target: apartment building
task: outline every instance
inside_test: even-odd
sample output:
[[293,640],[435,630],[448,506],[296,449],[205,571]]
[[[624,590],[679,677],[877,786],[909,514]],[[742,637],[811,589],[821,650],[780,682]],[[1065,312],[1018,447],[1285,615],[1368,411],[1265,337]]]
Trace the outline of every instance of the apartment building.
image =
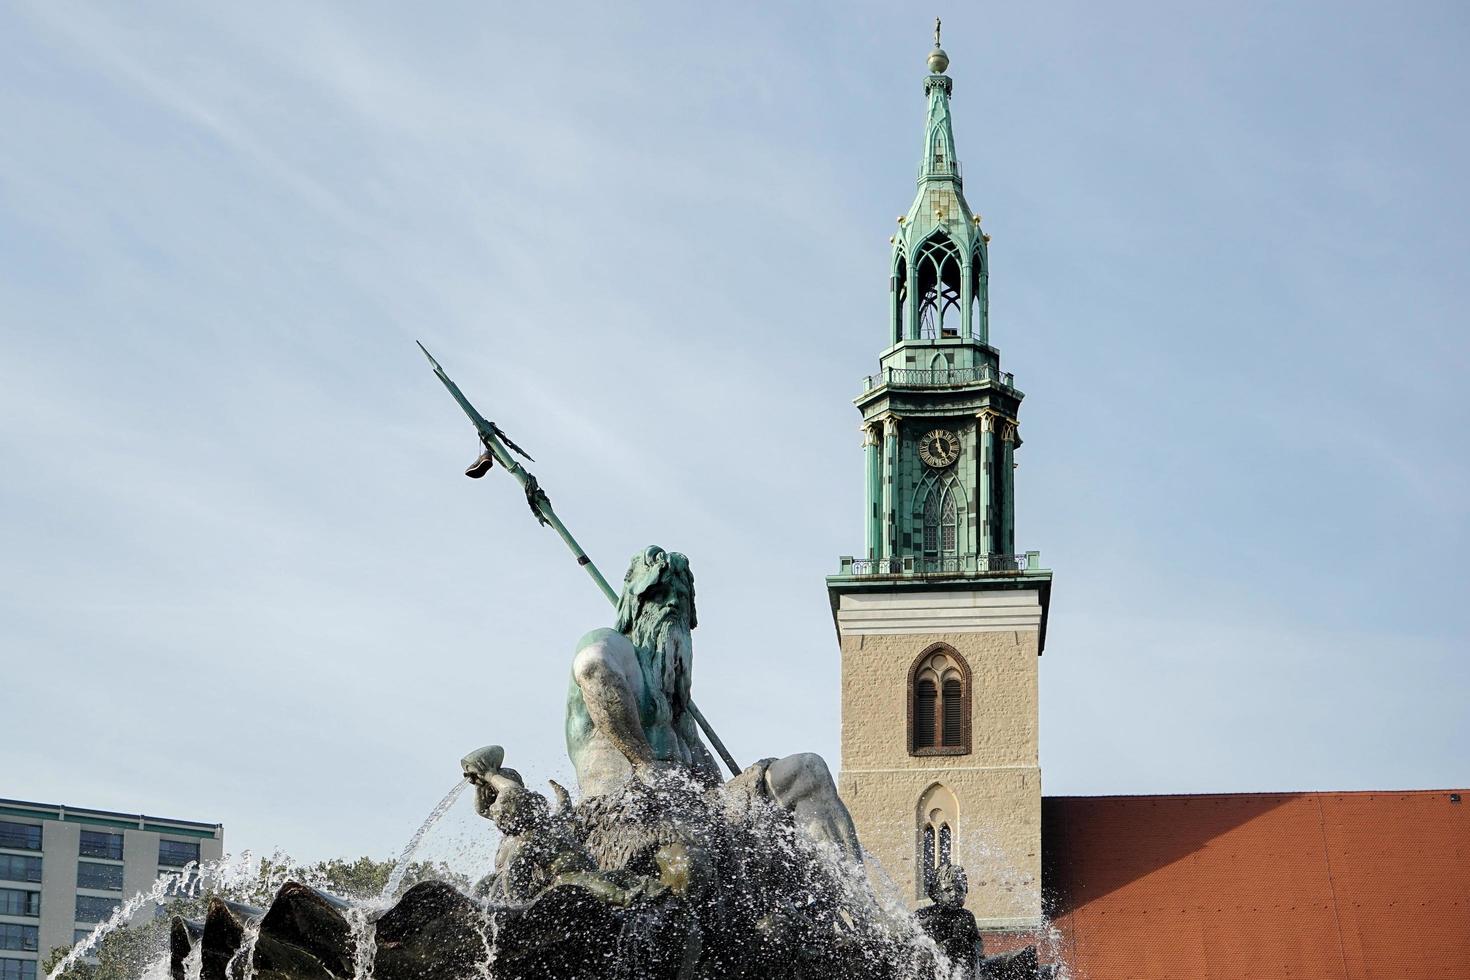
[[179,870],[191,862],[217,860],[223,853],[223,825],[44,803],[0,799],[0,980],[38,980],[40,966],[53,948],[70,946],[105,920],[132,895],[149,890],[160,875]]

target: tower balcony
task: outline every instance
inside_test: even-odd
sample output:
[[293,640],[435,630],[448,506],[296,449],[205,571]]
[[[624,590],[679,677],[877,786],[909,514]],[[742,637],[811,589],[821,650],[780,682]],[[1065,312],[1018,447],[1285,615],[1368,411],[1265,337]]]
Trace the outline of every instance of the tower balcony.
[[1013,373],[1001,372],[991,365],[985,364],[970,367],[928,370],[924,369],[884,368],[880,373],[864,378],[864,393],[883,386],[903,388],[937,388],[988,383],[993,383],[1015,391]]
[[1040,567],[1040,552],[1033,551],[1020,554],[1004,554],[928,557],[917,555],[872,559],[844,556],[840,558],[840,568],[836,577],[904,579],[946,578],[984,576],[1009,577],[1023,577],[1030,573],[1043,573],[1049,576],[1049,571]]

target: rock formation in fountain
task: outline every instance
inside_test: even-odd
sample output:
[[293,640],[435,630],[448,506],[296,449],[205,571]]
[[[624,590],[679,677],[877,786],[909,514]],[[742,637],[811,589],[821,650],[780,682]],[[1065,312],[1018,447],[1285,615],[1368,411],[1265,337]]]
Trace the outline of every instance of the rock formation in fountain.
[[410,888],[392,908],[368,912],[296,882],[286,882],[265,911],[214,900],[203,923],[174,920],[170,969],[177,980],[197,961],[201,980],[448,980],[474,975],[499,980],[606,978],[641,980],[848,978],[882,980],[1038,977],[1035,953],[985,959],[964,896],[963,873],[949,873],[919,918],[881,905],[870,887],[853,824],[820,757],[808,754],[758,762],[723,782],[691,716],[693,581],[686,558],[651,546],[635,556],[624,581],[616,628],[589,632],[577,646],[567,701],[567,742],[582,794],[577,801],[553,782],[554,801],[528,787],[519,773],[504,766],[505,750],[491,745],[463,757],[460,770],[476,789],[476,808],[502,835],[494,867],[466,894],[446,882],[428,881]]

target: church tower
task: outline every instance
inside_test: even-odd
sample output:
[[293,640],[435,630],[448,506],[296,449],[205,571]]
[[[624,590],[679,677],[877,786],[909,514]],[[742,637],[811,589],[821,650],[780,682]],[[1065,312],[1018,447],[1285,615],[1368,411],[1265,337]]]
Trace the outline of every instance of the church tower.
[[936,24],[935,46],[928,59],[926,126],[914,200],[892,239],[887,343],[859,398],[866,481],[865,554],[841,559],[840,573],[827,580],[842,652],[841,790],[864,844],[911,903],[924,899],[925,878],[943,863],[963,864],[970,880],[969,907],[986,930],[1026,929],[1040,920],[1040,774],[1038,754],[1038,662],[1044,643],[1051,578],[1035,551],[1019,553],[1015,541],[1015,453],[1021,444],[1016,421],[1023,396],[990,344],[988,238],[965,198],[950,113],[952,82]]

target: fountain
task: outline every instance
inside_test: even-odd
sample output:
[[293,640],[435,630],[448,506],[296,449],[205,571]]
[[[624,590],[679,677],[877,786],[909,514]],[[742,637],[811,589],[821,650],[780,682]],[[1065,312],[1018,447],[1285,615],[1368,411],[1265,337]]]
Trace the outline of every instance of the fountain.
[[[297,881],[285,881],[264,910],[213,898],[203,919],[173,921],[169,972],[178,980],[411,980],[573,978],[680,980],[687,978],[861,978],[875,980],[1044,976],[1034,950],[984,959],[973,917],[963,908],[964,876],[950,871],[936,880],[935,905],[916,917],[874,893],[851,822],[820,759],[809,755],[763,760],[721,781],[707,752],[702,755],[683,706],[692,669],[693,577],[684,557],[652,546],[635,555],[623,583],[617,628],[590,632],[577,647],[567,701],[568,747],[578,774],[580,798],[550,781],[550,797],[528,786],[497,744],[476,750],[459,761],[462,777],[410,842],[379,903],[351,903]],[[465,891],[444,881],[421,881],[394,901],[398,879],[427,830],[465,787],[474,787],[476,808],[502,835],[492,870]]]
[[[575,646],[565,704],[566,747],[577,775],[579,797],[550,781],[551,798],[531,788],[494,744],[462,757],[459,779],[411,839],[376,901],[348,900],[301,881],[285,880],[263,907],[210,897],[202,918],[176,916],[171,924],[167,973],[175,980],[577,980],[706,980],[850,978],[857,980],[1014,980],[1052,976],[1033,949],[985,958],[973,916],[963,908],[964,876],[951,870],[935,882],[934,905],[917,916],[873,887],[856,830],[823,759],[808,752],[738,767],[692,701],[694,581],[687,557],[652,545],[635,554],[616,593],[556,517],[544,490],[507,452],[504,432],[478,414],[435,362],[434,370],[475,424],[486,452],[466,472],[476,479],[498,463],[520,482],[536,519],[554,528],[616,608],[615,626],[589,631]],[[443,880],[421,880],[398,896],[403,877],[424,837],[463,791],[474,788],[476,811],[502,835],[492,870],[465,889]],[[731,772],[724,779],[701,731]]]

